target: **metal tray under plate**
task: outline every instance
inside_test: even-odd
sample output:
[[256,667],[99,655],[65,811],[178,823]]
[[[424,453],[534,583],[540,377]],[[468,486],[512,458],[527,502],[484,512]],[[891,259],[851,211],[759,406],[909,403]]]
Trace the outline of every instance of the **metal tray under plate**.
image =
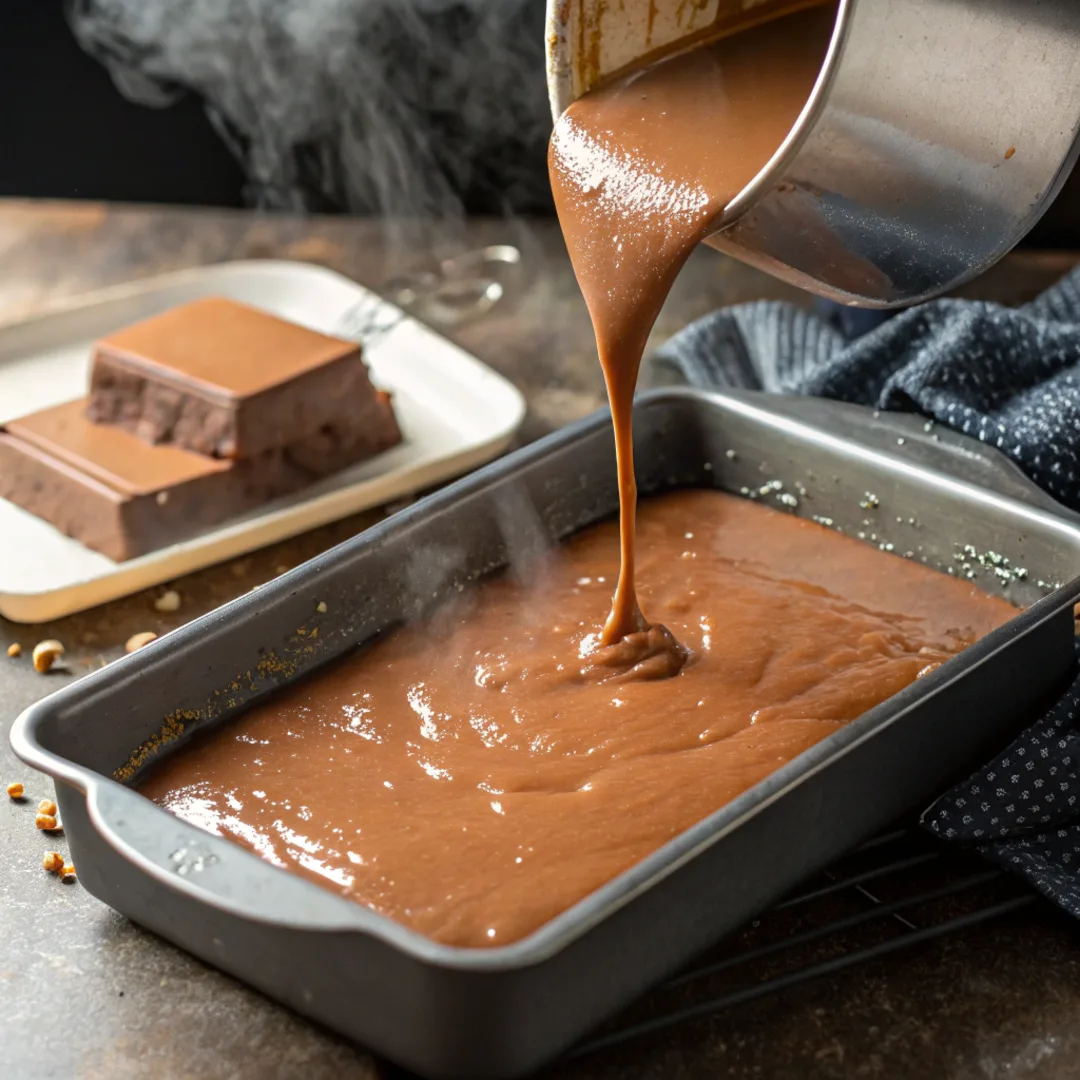
[[[827,408],[810,424],[795,418],[791,402],[668,389],[641,399],[636,414],[639,479],[643,493],[690,485],[743,490],[943,569],[978,575],[977,583],[1026,607],[1013,620],[931,674],[830,737],[520,942],[487,951],[444,947],[167,814],[111,777],[140,744],[219,720],[402,620],[421,616],[458,586],[613,512],[617,501],[610,419],[600,414],[495,463],[271,583],[63,690],[22,714],[12,730],[13,747],[26,762],[55,777],[63,820],[82,883],[95,896],[166,938],[315,1019],[428,1077],[498,1077],[524,1074],[556,1056],[605,1018],[815,871],[925,799],[1002,743],[1060,691],[1073,669],[1073,608],[1080,582],[1049,588],[1080,570],[1080,528],[1075,517],[1021,501],[1033,489],[1001,458],[966,447],[918,442],[916,463],[880,424],[862,432],[893,447],[882,451],[852,438],[868,414]],[[933,468],[930,459],[948,469],[961,460],[985,482],[997,479],[1022,498],[1002,496]]]

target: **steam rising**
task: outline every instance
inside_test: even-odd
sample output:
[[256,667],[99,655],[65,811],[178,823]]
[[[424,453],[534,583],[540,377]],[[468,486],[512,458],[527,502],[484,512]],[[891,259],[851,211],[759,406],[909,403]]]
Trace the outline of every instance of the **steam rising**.
[[107,67],[117,87],[130,101],[163,108],[191,91],[202,97],[211,120],[248,176],[247,201],[255,207],[299,211],[344,210],[399,218],[454,218],[471,209],[523,213],[549,205],[544,156],[550,125],[546,107],[543,52],[543,4],[533,0],[66,0],[68,19],[82,47]]
[[543,570],[542,557],[552,549],[552,543],[538,512],[525,489],[517,485],[510,485],[496,494],[494,509],[495,520],[505,546],[509,573],[520,583],[534,581]]

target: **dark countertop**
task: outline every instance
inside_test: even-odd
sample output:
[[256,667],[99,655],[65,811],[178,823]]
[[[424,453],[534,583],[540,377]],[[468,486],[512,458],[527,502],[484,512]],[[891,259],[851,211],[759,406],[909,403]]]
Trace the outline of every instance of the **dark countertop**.
[[[32,801],[19,805],[0,795],[0,1058],[4,1075],[39,1078],[230,1077],[376,1078],[386,1072],[367,1055],[139,929],[80,890],[41,872],[40,855],[54,844],[33,828],[33,806],[52,793],[51,783],[16,761],[6,742],[9,723],[20,710],[70,679],[119,655],[124,641],[135,631],[171,629],[354,533],[379,516],[374,512],[175,582],[183,603],[176,615],[157,614],[149,592],[41,628],[0,624],[0,781],[22,780]],[[548,1075],[575,1080],[614,1078],[759,1077],[1063,1078],[1076,1076],[1080,1037],[1080,931],[1041,901],[993,921],[591,1058],[552,1069]],[[552,223],[504,224],[480,221],[414,238],[404,258],[373,223],[208,211],[0,202],[0,319],[17,318],[63,297],[167,270],[236,258],[291,258],[323,263],[375,287],[437,250],[460,250],[492,242],[513,242],[525,252],[525,281],[491,314],[448,335],[519,384],[530,408],[521,439],[530,439],[597,408],[604,393],[584,309]],[[660,320],[659,339],[717,304],[761,297],[794,297],[787,287],[710,251],[692,258]],[[964,292],[1011,303],[1030,296],[1074,261],[1069,255],[1014,255]],[[57,637],[69,647],[67,672],[36,675],[28,658],[35,641]],[[2,655],[14,640],[26,650],[18,661]]]

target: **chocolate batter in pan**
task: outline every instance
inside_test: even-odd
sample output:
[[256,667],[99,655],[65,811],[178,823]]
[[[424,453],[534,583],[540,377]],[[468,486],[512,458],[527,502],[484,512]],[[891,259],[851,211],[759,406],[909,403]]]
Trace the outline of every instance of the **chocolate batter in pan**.
[[675,680],[627,677],[623,669],[599,667],[592,646],[618,561],[619,533],[614,522],[588,529],[536,567],[525,584],[503,576],[484,583],[427,625],[407,627],[172,754],[141,784],[144,793],[174,813],[444,943],[466,946],[501,945],[524,936],[826,736],[1015,614],[1010,606],[958,581],[808,522],[719,492],[694,491],[646,500],[639,511],[641,599],[690,651],[690,659]]

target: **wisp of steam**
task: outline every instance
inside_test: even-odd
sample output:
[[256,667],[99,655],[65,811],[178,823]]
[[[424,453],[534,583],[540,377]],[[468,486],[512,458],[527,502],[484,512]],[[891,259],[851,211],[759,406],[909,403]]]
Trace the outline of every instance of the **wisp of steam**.
[[213,124],[241,164],[248,181],[246,199],[253,207],[299,211],[351,211],[399,219],[456,219],[468,211],[527,213],[548,207],[549,198],[544,157],[550,125],[546,104],[543,51],[543,2],[537,0],[66,0],[67,18],[81,46],[107,67],[117,88],[130,100],[151,107],[166,107],[188,92],[199,95]]

